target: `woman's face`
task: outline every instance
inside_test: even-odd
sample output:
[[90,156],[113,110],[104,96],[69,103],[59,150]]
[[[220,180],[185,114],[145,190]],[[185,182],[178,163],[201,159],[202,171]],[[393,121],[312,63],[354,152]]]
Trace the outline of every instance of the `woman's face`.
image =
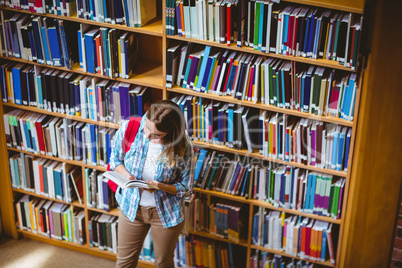
[[153,143],[157,143],[162,144],[162,140],[167,134],[166,132],[162,132],[157,129],[154,123],[147,118],[146,118],[144,127],[144,131],[146,136],[149,140],[149,141]]

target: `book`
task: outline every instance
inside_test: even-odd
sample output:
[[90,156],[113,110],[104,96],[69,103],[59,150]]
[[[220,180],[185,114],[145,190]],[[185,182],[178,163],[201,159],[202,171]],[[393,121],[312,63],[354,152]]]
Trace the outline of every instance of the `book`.
[[106,179],[111,180],[116,183],[116,184],[122,188],[135,188],[135,187],[154,190],[158,190],[160,189],[156,186],[152,184],[147,183],[143,181],[137,180],[130,180],[124,176],[117,172],[113,171],[108,171],[104,173],[103,174],[103,175]]

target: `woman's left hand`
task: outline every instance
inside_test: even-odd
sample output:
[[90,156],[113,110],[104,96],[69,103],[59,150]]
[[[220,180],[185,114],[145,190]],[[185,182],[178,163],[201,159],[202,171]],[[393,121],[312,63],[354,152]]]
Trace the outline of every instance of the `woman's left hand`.
[[[151,184],[155,186],[159,188],[160,187],[158,187],[159,183],[160,182],[156,181],[147,180],[146,182],[149,184]],[[157,190],[153,189],[143,189],[151,193],[155,192]]]

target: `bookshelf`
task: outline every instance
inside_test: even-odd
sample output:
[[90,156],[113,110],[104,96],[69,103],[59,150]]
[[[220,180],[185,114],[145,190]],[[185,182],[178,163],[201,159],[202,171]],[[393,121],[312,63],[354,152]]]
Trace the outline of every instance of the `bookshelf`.
[[[140,50],[142,54],[138,68],[130,79],[117,78],[113,80],[152,88],[153,100],[170,98],[171,93],[185,94],[239,105],[291,115],[300,118],[307,118],[352,128],[352,134],[347,172],[326,169],[265,157],[257,153],[250,153],[246,150],[235,150],[227,147],[194,141],[194,146],[254,158],[346,178],[346,182],[342,214],[339,220],[284,208],[276,207],[261,201],[195,188],[194,192],[246,204],[250,210],[247,240],[236,244],[246,249],[248,261],[254,249],[293,258],[283,252],[253,245],[251,241],[252,215],[254,208],[260,207],[327,222],[339,226],[336,266],[329,261],[317,262],[322,267],[349,267],[361,265],[368,261],[352,259],[349,249],[357,250],[356,241],[362,240],[365,234],[358,230],[357,223],[363,224],[367,216],[374,221],[374,214],[363,215],[366,211],[354,213],[361,206],[367,208],[374,200],[363,206],[359,188],[364,186],[364,175],[369,176],[368,170],[359,174],[358,170],[362,171],[364,167],[370,167],[370,161],[362,162],[364,158],[363,146],[367,146],[369,138],[363,138],[368,131],[369,120],[365,114],[381,119],[368,110],[375,101],[363,94],[374,94],[376,90],[368,84],[378,75],[372,70],[368,71],[364,70],[364,79],[360,80],[356,98],[354,122],[327,116],[319,116],[248,101],[239,101],[231,97],[200,93],[177,86],[166,88],[166,51],[172,41],[192,42],[219,48],[288,60],[292,62],[331,68],[351,73],[350,69],[330,60],[315,60],[307,58],[287,56],[257,51],[247,47],[239,48],[233,44],[229,45],[183,37],[166,35],[165,30],[166,21],[165,10],[166,0],[159,0],[157,11],[158,17],[141,28],[133,28],[81,19],[75,15],[68,17],[49,14],[34,14],[36,16],[55,18],[73,22],[137,33],[140,35]],[[59,200],[49,198],[22,190],[11,188],[7,151],[21,152],[35,156],[35,154],[12,148],[6,148],[3,117],[1,116],[0,129],[0,170],[5,170],[0,191],[0,203],[3,216],[4,233],[17,239],[20,235],[48,243],[115,260],[116,254],[90,247],[88,243],[83,245],[51,239],[26,231],[18,230],[15,225],[14,218],[13,198],[18,192],[63,203]],[[363,14],[364,0],[355,1],[337,0],[316,1],[312,0],[289,0],[285,2]],[[0,106],[0,115],[12,109],[20,109],[117,129],[119,124],[103,122],[48,111],[34,107],[3,103]],[[100,75],[85,72],[77,65],[70,70],[64,67],[48,66],[16,58],[1,58],[6,60],[51,68],[100,78],[111,79]],[[85,210],[85,225],[87,229],[90,213],[98,212],[111,215],[118,216],[117,209],[106,212],[74,201],[71,206]],[[67,160],[55,157],[40,155],[40,157],[70,164],[81,167],[83,171],[87,168],[106,171],[104,167],[85,164],[81,161]],[[189,231],[190,234],[217,241],[232,242],[204,232]],[[32,14],[26,11],[0,7],[3,12]],[[376,12],[377,16],[384,16],[385,10],[390,4],[381,3],[382,10]],[[387,110],[396,101],[391,98],[388,102],[380,104]],[[376,205],[375,212],[380,209],[380,204],[391,204],[393,194],[387,200]],[[382,99],[394,96],[391,92],[373,96]],[[375,193],[377,197],[383,197],[379,191],[368,186],[365,190]],[[153,267],[152,262],[140,261],[141,267]],[[364,250],[365,254],[373,254],[374,244]],[[389,37],[377,29],[375,36]],[[376,174],[380,173],[380,168],[372,167],[371,171]],[[370,186],[374,188],[383,184],[372,181]],[[391,148],[376,148],[382,152],[390,152]],[[395,106],[394,117],[398,114],[396,110],[401,108]],[[384,123],[389,127],[393,123],[388,121]],[[399,171],[393,170],[392,174],[396,175]],[[383,247],[386,239],[381,239]],[[382,236],[375,231],[377,238]],[[90,239],[87,231],[86,241]],[[392,210],[391,205],[386,211]],[[388,13],[392,13],[392,7]]]

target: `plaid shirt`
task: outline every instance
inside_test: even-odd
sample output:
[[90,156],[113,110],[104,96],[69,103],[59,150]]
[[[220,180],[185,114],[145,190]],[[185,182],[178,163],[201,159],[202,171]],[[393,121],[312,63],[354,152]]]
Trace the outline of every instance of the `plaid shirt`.
[[[164,191],[158,190],[155,191],[155,201],[158,214],[164,227],[169,227],[176,226],[184,220],[184,197],[191,195],[192,191],[194,173],[193,152],[192,143],[186,135],[188,141],[184,157],[178,160],[177,166],[170,168],[167,163],[167,159],[159,159],[156,165],[156,172],[154,180],[168,184],[173,184],[177,190],[177,195],[173,195]],[[138,180],[142,180],[142,172],[148,149],[149,141],[144,132],[144,125],[146,114],[143,117],[135,139],[131,146],[129,151],[125,154],[122,148],[122,142],[128,125],[128,121],[121,126],[114,137],[112,143],[113,146],[110,159],[110,169],[113,170],[120,164],[124,164],[129,173],[136,177]],[[139,188],[120,189],[118,186],[115,196],[120,208],[131,221],[135,220],[137,210],[139,206],[140,197]]]

